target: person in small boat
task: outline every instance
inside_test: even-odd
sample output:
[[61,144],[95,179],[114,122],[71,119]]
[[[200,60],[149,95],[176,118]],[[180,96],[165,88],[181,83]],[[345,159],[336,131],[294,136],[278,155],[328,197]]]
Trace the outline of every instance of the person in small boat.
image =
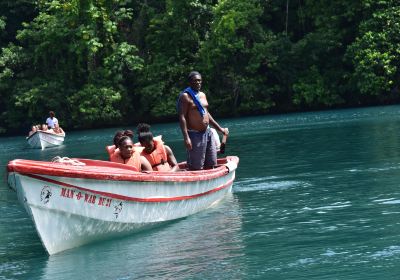
[[121,130],[116,132],[113,138],[113,145],[110,145],[106,146],[106,150],[109,156],[109,157],[111,161],[111,158],[117,148],[118,142],[121,137],[124,136],[124,131]]
[[49,113],[49,117],[46,119],[46,123],[49,128],[52,129],[53,129],[56,124],[58,124],[58,120],[55,116],[55,115],[54,111],[50,111]]
[[133,140],[134,136],[134,132],[131,130],[124,130],[123,134],[126,136],[130,137],[132,140],[133,142],[134,138]]
[[117,131],[114,136],[113,140],[113,144],[115,147],[116,148],[118,144],[119,139],[123,136],[124,136],[124,131],[120,130],[121,131]]
[[160,136],[154,138],[153,135],[148,124],[142,123],[138,125],[138,138],[139,142],[144,149],[141,153],[150,163],[154,171],[169,171],[174,172],[180,169],[179,168],[177,161],[170,147],[164,144]]
[[180,93],[177,102],[179,121],[187,152],[187,162],[189,170],[198,170],[212,168],[217,165],[217,152],[215,140],[210,129],[210,125],[222,134],[226,136],[229,134],[228,128],[222,128],[214,119],[208,110],[208,102],[205,93],[200,91],[202,84],[202,78],[200,73],[196,71],[191,71],[188,77],[189,86]]
[[131,139],[129,136],[123,135],[118,141],[117,145],[118,147],[111,156],[109,161],[126,164],[136,167],[137,171],[152,171],[152,166],[145,157],[141,156],[139,150],[135,148]]
[[53,129],[53,132],[56,134],[63,134],[65,133],[61,127],[60,127],[58,123],[56,124],[55,125]]
[[48,127],[47,124],[43,124],[41,125],[39,130],[44,131],[48,131]]
[[29,130],[28,137],[35,133],[37,130],[37,129],[36,125],[32,125],[31,130],[30,132]]
[[110,157],[118,147],[118,142],[122,136],[127,136],[131,138],[133,141],[134,134],[132,130],[121,130],[116,132],[113,138],[113,145],[106,146],[107,153],[108,153]]

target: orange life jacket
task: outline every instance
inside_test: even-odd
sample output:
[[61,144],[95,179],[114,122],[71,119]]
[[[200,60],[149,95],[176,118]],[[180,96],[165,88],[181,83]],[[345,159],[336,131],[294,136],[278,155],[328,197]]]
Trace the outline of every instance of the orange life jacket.
[[154,171],[170,171],[171,169],[170,164],[169,166],[166,150],[160,136],[158,137],[154,137],[153,140],[155,148],[152,153],[148,154],[143,150],[140,154],[145,157],[150,163],[151,164]]
[[132,155],[129,159],[125,159],[125,160],[121,157],[119,149],[115,149],[114,153],[110,156],[110,161],[119,163],[126,164],[136,167],[138,171],[141,171],[141,165],[140,156],[140,152],[139,152],[135,149]]
[[[117,150],[115,145],[108,145],[110,146],[106,146],[106,150],[109,156],[110,161],[112,161],[111,158],[116,150]],[[134,150],[140,153],[141,153],[143,149],[144,148],[139,145],[135,144],[134,143],[133,149],[134,147]]]

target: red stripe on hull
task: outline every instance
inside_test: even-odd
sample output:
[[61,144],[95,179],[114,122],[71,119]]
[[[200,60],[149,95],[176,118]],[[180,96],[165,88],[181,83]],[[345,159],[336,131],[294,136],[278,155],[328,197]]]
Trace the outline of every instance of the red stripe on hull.
[[152,203],[163,202],[175,201],[186,200],[197,198],[203,196],[219,191],[228,187],[232,185],[234,178],[233,178],[226,183],[222,185],[211,190],[193,195],[187,196],[170,197],[164,198],[144,198],[132,197],[111,193],[93,190],[62,182],[48,178],[32,174],[23,174],[29,177],[42,181],[44,181],[66,187],[70,188],[74,188],[82,191],[89,192],[110,198],[128,201],[143,202],[148,202]]

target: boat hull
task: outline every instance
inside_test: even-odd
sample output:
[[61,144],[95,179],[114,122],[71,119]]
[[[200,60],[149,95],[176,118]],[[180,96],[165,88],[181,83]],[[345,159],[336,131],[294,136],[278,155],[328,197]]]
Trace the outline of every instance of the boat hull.
[[90,164],[94,163],[100,166],[69,166],[64,170],[62,164],[52,163],[51,167],[57,167],[55,171],[47,166],[35,166],[36,161],[25,161],[21,164],[20,160],[11,161],[8,166],[8,174],[9,185],[16,190],[19,199],[33,219],[35,226],[44,246],[50,255],[97,240],[133,232],[148,226],[188,216],[205,209],[220,201],[227,193],[231,192],[238,160],[237,156],[226,159],[224,164],[214,170],[204,171],[187,171],[171,173],[165,172],[150,172],[146,174],[123,169],[127,166],[105,162],[85,160]]
[[61,134],[57,134],[43,131],[37,131],[27,138],[27,141],[29,145],[33,148],[45,149],[45,148],[49,147],[58,146],[64,143],[65,133]]

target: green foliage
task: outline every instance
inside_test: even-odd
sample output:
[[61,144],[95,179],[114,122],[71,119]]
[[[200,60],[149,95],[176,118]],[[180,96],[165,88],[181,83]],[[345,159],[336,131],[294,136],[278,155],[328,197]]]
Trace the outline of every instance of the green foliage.
[[35,122],[42,122],[50,109],[55,110],[64,128],[84,128],[133,122],[159,120],[176,116],[176,97],[187,84],[186,78],[189,71],[197,70],[202,73],[204,90],[207,94],[213,116],[226,116],[330,108],[342,106],[381,104],[399,102],[400,6],[397,0],[368,0],[356,1],[302,0],[296,1],[262,0],[190,0],[186,1],[160,0],[3,0],[0,4],[0,132],[20,132]]
[[[0,17],[0,32],[2,32],[5,30],[6,24],[5,19],[4,17]],[[0,33],[1,36],[2,33]]]
[[18,71],[23,68],[27,61],[23,54],[21,54],[21,48],[14,45],[10,43],[8,47],[1,48],[0,65],[0,90],[1,94],[0,101],[0,110],[2,113],[0,116],[0,129],[5,132],[12,122],[9,122],[9,119],[15,116],[9,108],[10,101],[12,98],[12,91],[15,86],[16,76]]
[[290,45],[289,58],[285,58],[288,66],[289,64],[290,71],[283,69],[283,73],[290,73],[287,80],[291,87],[287,90],[295,108],[310,109],[317,109],[341,106],[345,104],[351,105],[359,101],[353,96],[356,92],[348,77],[352,71],[351,67],[343,58],[348,45],[354,38],[362,13],[362,7],[360,1],[324,1],[307,0],[299,11],[299,22],[302,27],[303,37],[293,36],[298,41],[291,41]]
[[107,124],[111,120],[120,119],[121,113],[117,110],[115,108],[121,100],[121,94],[113,89],[105,87],[97,87],[90,84],[85,87],[68,98],[68,102],[71,107],[71,118],[77,121],[73,125],[73,127],[84,128],[89,128],[95,125],[96,122],[100,121]]
[[22,48],[11,44],[7,47],[2,49],[0,60],[0,88],[5,87],[15,74],[14,69],[17,69],[24,66],[22,65],[27,62],[21,52]]
[[187,73],[194,68],[198,68],[196,63],[199,46],[206,33],[211,14],[211,8],[208,1],[190,0],[192,1],[166,1],[165,10],[161,13],[153,17],[149,24],[146,42],[148,50],[148,54],[143,72],[143,77],[144,83],[141,84],[140,96],[141,112],[159,118],[165,116],[172,116],[176,115],[175,103],[178,95],[185,85]]
[[365,95],[375,96],[384,95],[394,91],[398,94],[399,92],[400,72],[399,68],[400,62],[400,4],[395,5],[389,1],[382,1],[383,7],[373,12],[371,17],[360,24],[360,34],[349,48],[347,56],[354,64],[355,71],[352,77],[360,92]]
[[315,66],[312,66],[309,70],[304,73],[304,76],[300,76],[297,80],[293,85],[294,96],[293,99],[294,104],[299,105],[303,105],[307,107],[314,108],[319,108],[322,106],[331,106],[340,103],[341,101],[337,95],[331,93],[328,86],[327,88],[324,78]]
[[15,43],[15,37],[17,32],[21,27],[23,22],[29,22],[36,15],[37,11],[35,8],[36,0],[2,0],[0,3],[0,48],[6,46],[11,42]]
[[270,67],[270,63],[276,59],[271,51],[272,47],[271,43],[275,40],[274,34],[260,26],[259,19],[264,11],[257,1],[228,0],[219,2],[214,9],[214,19],[207,40],[202,45],[200,52],[207,79],[207,83],[214,85],[211,99],[211,107],[218,107],[218,112],[226,115],[231,114],[245,113],[250,111],[257,112],[266,112],[273,104],[270,97],[275,87],[265,87],[269,77],[265,70]]
[[47,115],[47,109],[54,108],[55,106],[66,105],[61,95],[58,94],[60,88],[63,88],[64,85],[60,82],[53,80],[54,81],[45,80],[40,78],[36,78],[30,81],[25,81],[18,84],[17,90],[19,94],[15,96],[14,102],[15,108],[20,108],[24,112],[24,116],[29,119],[33,119],[39,115]]
[[[119,24],[132,18],[132,9],[119,4],[120,1],[71,1],[39,0],[38,5],[39,13],[31,22],[23,23],[23,27],[16,36],[20,46],[5,48],[0,59],[0,79],[6,83],[2,84],[12,97],[6,105],[9,119],[26,126],[25,120],[29,121],[33,118],[42,115],[50,109],[55,110],[58,116],[66,116],[64,123],[66,127],[90,127],[100,123],[95,120],[107,122],[118,120],[122,113],[119,106],[123,99],[127,100],[126,78],[143,67],[143,60],[137,56],[137,47],[124,40],[123,34],[118,29]],[[78,117],[81,112],[85,112],[85,118]],[[24,62],[18,64],[17,59]],[[79,123],[82,119],[85,123]]]

